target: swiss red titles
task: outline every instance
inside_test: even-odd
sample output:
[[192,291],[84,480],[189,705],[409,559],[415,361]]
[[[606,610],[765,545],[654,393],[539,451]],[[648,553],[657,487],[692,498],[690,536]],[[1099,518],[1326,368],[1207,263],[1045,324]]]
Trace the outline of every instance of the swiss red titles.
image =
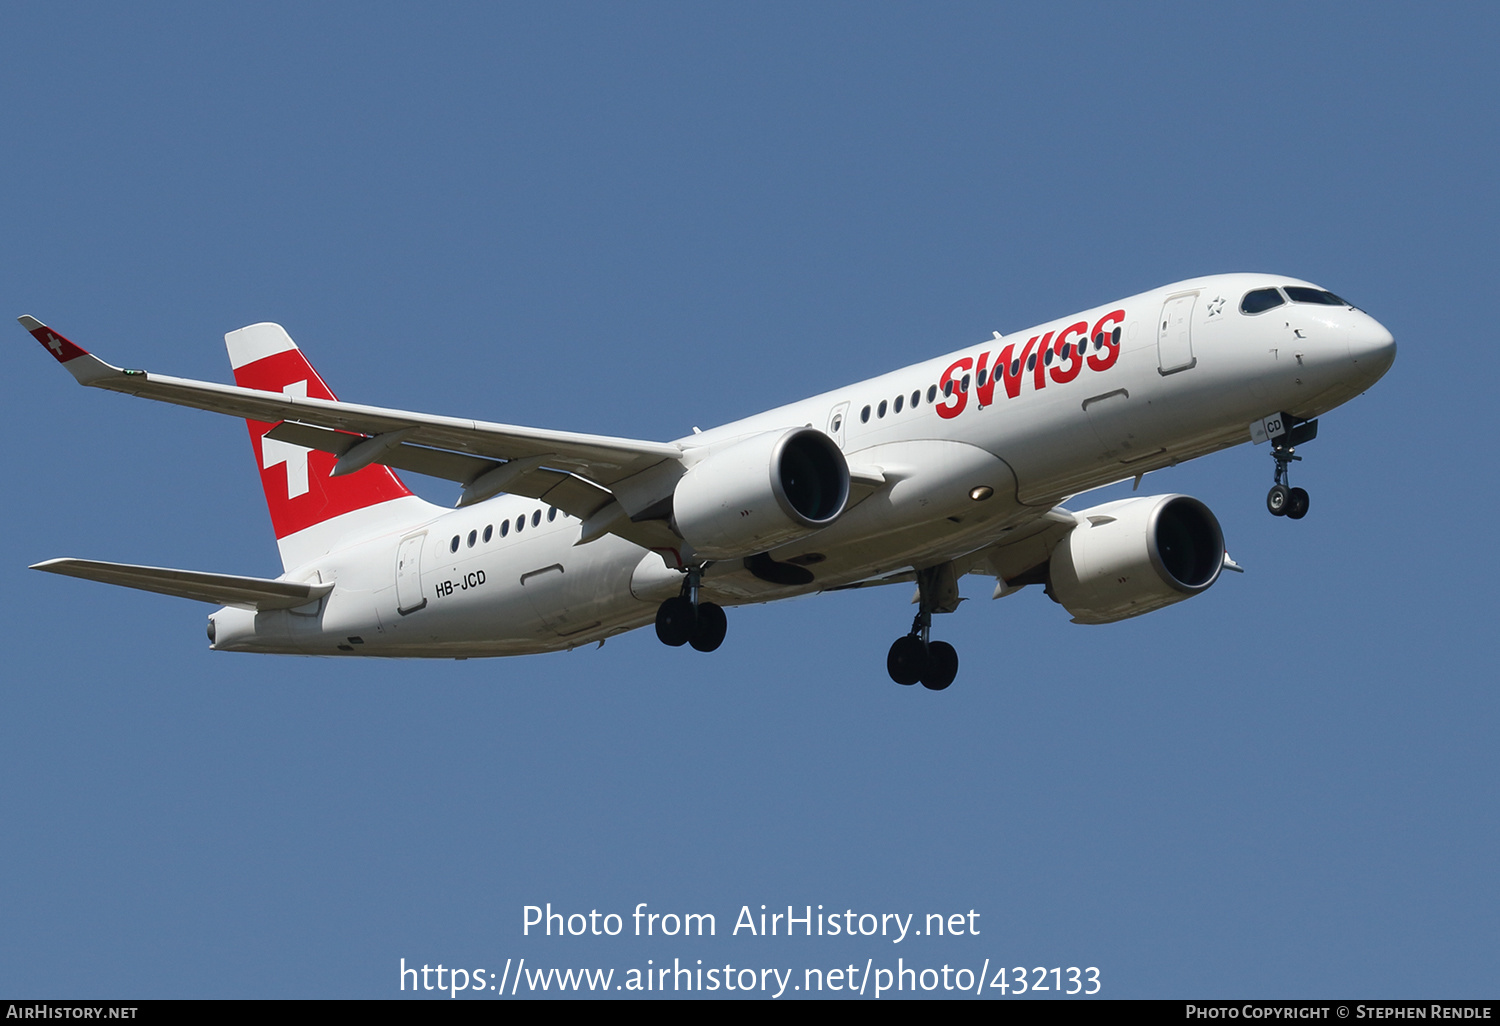
[[1100,318],[1090,331],[1087,321],[1079,321],[1059,331],[1031,337],[1017,353],[1017,343],[1009,343],[997,353],[983,352],[977,358],[963,357],[955,361],[944,373],[938,385],[945,397],[937,407],[938,414],[946,420],[958,416],[967,406],[968,390],[965,380],[971,372],[976,376],[975,393],[981,407],[991,405],[997,385],[1002,385],[1007,398],[1016,398],[1029,377],[1034,390],[1045,388],[1049,379],[1061,385],[1073,381],[1086,368],[1099,373],[1115,365],[1120,349],[1120,328],[1125,318],[1125,310],[1112,310]]

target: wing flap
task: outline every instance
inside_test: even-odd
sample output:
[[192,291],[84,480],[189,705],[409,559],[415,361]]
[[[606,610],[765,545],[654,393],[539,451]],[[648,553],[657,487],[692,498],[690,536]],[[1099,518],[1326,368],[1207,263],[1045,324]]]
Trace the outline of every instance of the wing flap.
[[333,584],[301,583],[232,575],[68,558],[57,558],[33,565],[31,569],[205,602],[261,611],[294,608],[317,600],[332,591]]
[[[565,471],[538,466],[507,480],[504,490],[508,493],[545,501],[580,520],[586,520],[615,497],[610,491]],[[468,485],[491,471],[506,467],[509,463],[402,442],[380,455],[377,462],[398,469],[458,482]],[[292,444],[342,455],[365,440],[362,436],[296,423],[284,422],[267,433],[267,437]]]
[[866,579],[825,589],[831,591],[851,590],[903,583],[913,583],[916,579],[916,573],[912,570],[907,570],[879,577]]
[[[544,501],[585,523],[615,500],[613,493],[586,479],[565,471],[539,465],[505,482],[504,492]],[[508,463],[403,442],[382,453],[377,461],[393,468],[468,484]],[[363,436],[285,421],[269,431],[265,437],[342,456],[366,440]],[[632,521],[624,517],[611,520],[607,531],[649,549],[680,549],[681,540],[662,519]]]
[[[390,447],[373,461],[396,469],[463,483],[473,480],[482,474],[505,464],[492,459],[404,443]],[[266,433],[265,437],[310,449],[314,449],[342,456],[367,439],[362,435],[294,422],[282,422]]]

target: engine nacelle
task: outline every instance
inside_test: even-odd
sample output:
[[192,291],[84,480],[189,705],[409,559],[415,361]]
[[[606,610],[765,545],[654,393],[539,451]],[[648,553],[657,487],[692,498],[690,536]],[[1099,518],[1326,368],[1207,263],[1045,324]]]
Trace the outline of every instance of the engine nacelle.
[[818,430],[803,427],[754,435],[709,456],[691,467],[679,481],[673,495],[673,518],[676,529],[698,554],[709,559],[741,558],[764,552],[829,525],[844,512],[851,487],[848,468],[841,451],[829,436]]
[[1079,522],[1055,548],[1050,561],[1050,594],[1081,624],[1103,624],[1137,616],[1200,594],[1216,581],[1224,565],[1225,549],[1221,528],[1214,514],[1201,501],[1184,495],[1162,495],[1121,500],[1078,512]]

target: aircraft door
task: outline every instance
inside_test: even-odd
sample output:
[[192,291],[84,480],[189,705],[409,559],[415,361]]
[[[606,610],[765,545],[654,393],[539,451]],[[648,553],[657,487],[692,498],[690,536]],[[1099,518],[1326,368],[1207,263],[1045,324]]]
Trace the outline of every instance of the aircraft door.
[[848,401],[838,405],[831,411],[826,432],[842,450],[845,444],[845,427],[849,406]]
[[1192,349],[1191,324],[1197,292],[1168,298],[1164,304],[1159,322],[1158,340],[1159,374],[1165,375],[1191,369],[1197,362]]
[[421,585],[421,549],[426,537],[426,531],[402,539],[398,549],[396,571],[397,610],[402,615],[413,613],[428,604]]

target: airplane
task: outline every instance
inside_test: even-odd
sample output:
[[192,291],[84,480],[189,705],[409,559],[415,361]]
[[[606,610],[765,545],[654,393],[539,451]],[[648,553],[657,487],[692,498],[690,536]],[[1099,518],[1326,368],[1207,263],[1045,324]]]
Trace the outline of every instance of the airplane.
[[[1192,278],[960,350],[667,443],[443,417],[339,401],[279,324],[257,323],[224,336],[236,385],[182,379],[109,365],[29,315],[18,320],[81,384],[245,419],[284,568],[272,579],[66,558],[37,563],[34,569],[213,603],[206,633],[213,650],[341,656],[470,658],[572,649],[653,623],[664,644],[713,652],[727,635],[725,608],[812,593],[915,583],[915,620],[888,650],[887,671],[895,683],[944,690],[958,674],[956,649],[931,637],[932,616],[957,610],[962,575],[994,577],[996,599],[1037,584],[1078,623],[1104,625],[1202,595],[1233,562],[1213,511],[1187,494],[1133,496],[1074,511],[1060,505],[1078,494],[1247,442],[1267,444],[1275,465],[1268,512],[1296,521],[1309,510],[1308,492],[1289,483],[1297,448],[1316,437],[1319,416],[1364,392],[1392,366],[1396,345],[1390,332],[1366,313],[1316,284],[1282,276],[1238,273]],[[397,470],[458,482],[456,508],[439,508],[408,491]]]

